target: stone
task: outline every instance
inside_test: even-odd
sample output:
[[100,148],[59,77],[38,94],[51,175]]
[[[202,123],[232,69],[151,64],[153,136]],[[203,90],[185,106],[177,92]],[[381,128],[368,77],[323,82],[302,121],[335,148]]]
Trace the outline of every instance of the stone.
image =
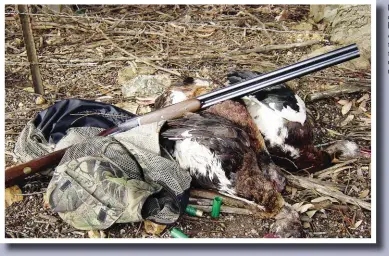
[[46,103],[46,99],[42,96],[38,96],[35,101],[36,105],[41,105]]
[[132,113],[136,114],[139,107],[140,106],[136,103],[132,102],[121,102],[114,105],[131,113]]
[[326,22],[330,22],[333,19],[337,12],[337,9],[342,5],[310,5],[310,16],[316,24],[322,21]]
[[120,70],[118,73],[118,84],[121,85],[125,84],[125,83],[139,75],[151,75],[155,73],[157,71],[156,70],[150,67],[143,67],[139,68],[133,64]]
[[[345,62],[341,64],[337,65],[338,66],[351,69],[365,69],[370,68],[370,61],[362,55],[358,58],[350,61]],[[308,54],[300,58],[300,61],[322,54],[326,53],[333,50],[334,50],[346,45],[331,45],[329,46],[325,46],[315,50]]]
[[292,26],[292,29],[296,30],[309,31],[313,29],[313,25],[309,23],[303,22],[301,23],[300,23],[294,26]]
[[356,43],[358,46],[364,58],[368,57],[370,61],[371,48],[371,19],[370,15],[371,13],[370,6],[366,5],[347,5],[339,8],[331,24],[330,29],[331,36],[330,41],[335,43],[342,44],[349,44]]
[[164,92],[171,85],[171,81],[169,75],[139,75],[128,81],[122,84],[122,92],[124,97],[126,98],[143,97],[158,96]]
[[[370,5],[311,5],[310,10],[310,16],[314,22],[318,23],[317,25],[324,28],[324,32],[329,34],[331,43],[342,45],[347,45],[356,43],[361,53],[361,57],[357,59],[341,64],[344,67],[354,69],[370,69],[371,65],[370,63],[371,59],[371,9]],[[332,47],[331,49],[339,48],[337,47]]]

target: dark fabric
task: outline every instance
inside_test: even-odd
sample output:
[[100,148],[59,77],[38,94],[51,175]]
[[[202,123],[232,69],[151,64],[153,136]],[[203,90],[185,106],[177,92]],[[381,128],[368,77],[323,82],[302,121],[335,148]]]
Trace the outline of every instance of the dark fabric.
[[109,104],[87,100],[75,99],[67,99],[58,102],[46,109],[38,113],[38,114],[34,120],[34,126],[42,132],[46,139],[48,141],[56,143],[64,136],[69,128],[76,127],[94,127],[106,129],[114,127],[123,122],[131,118],[136,116],[136,115]]

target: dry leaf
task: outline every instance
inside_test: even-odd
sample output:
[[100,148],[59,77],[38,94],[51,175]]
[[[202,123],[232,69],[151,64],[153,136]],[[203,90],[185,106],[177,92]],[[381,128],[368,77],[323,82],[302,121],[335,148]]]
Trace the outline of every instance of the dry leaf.
[[366,198],[369,194],[370,190],[369,192],[369,189],[365,189],[367,190],[363,190],[359,195],[360,198]]
[[291,191],[292,189],[291,193],[292,191],[291,196],[292,200],[295,196],[297,192],[297,188],[293,187],[292,187]]
[[121,102],[117,104],[114,105],[121,108],[131,113],[136,113],[139,107],[139,105],[135,103],[129,102]]
[[352,102],[349,102],[343,106],[341,111],[342,115],[343,115],[347,114],[350,110],[352,106]]
[[363,111],[366,112],[367,111],[366,108],[367,101],[365,100],[361,102],[358,108]]
[[343,106],[347,104],[348,103],[350,102],[347,100],[339,100],[337,103]]
[[330,200],[333,203],[340,203],[337,200],[331,197],[327,196],[322,196],[324,197],[319,197],[312,200],[311,201],[311,202],[316,203],[321,202],[326,200]]
[[109,95],[104,95],[106,96],[102,96],[95,99],[95,101],[101,102],[103,100],[112,99],[113,97]]
[[299,208],[305,203],[303,202],[299,202],[301,203],[296,203],[292,205],[292,208],[297,211],[299,211]]
[[368,176],[370,180],[371,177],[371,163],[370,161],[369,167],[369,171]]
[[312,218],[317,211],[318,210],[310,210],[312,211],[307,211],[306,213],[309,218]]
[[311,226],[309,222],[304,222],[303,225],[304,228],[307,229],[311,227],[309,226]]
[[147,105],[145,106],[149,105],[154,104],[156,99],[157,99],[157,96],[152,96],[154,97],[136,97],[136,103],[140,105]]
[[330,129],[326,128],[325,128],[331,136],[338,135],[342,136],[343,134],[340,133]]
[[15,202],[18,202],[23,200],[22,192],[20,188],[16,185],[5,189],[5,206],[6,208],[10,206]]
[[91,230],[87,232],[89,233],[88,234],[89,238],[105,238],[106,236],[104,232],[102,231],[95,230]]
[[369,94],[364,94],[361,98],[357,100],[357,103],[361,102],[365,100],[368,100],[370,98]]
[[45,103],[46,103],[46,99],[42,96],[38,96],[35,101],[36,105],[41,105]]
[[356,229],[361,225],[363,221],[361,220],[360,220],[356,222],[353,226],[354,229]]
[[49,198],[48,200],[47,193],[43,193],[43,208],[46,209],[50,209]]
[[363,176],[363,173],[361,168],[359,168],[355,171],[357,171],[357,176]]
[[287,19],[288,17],[288,12],[285,8],[280,14],[281,15],[276,16],[275,19],[277,21],[282,21]]
[[24,91],[31,93],[34,93],[34,88],[30,87],[26,87],[28,88],[23,88],[23,92]]
[[306,212],[306,211],[312,207],[314,207],[314,205],[312,204],[307,204],[305,205],[304,205],[299,208],[299,212],[302,213]]
[[154,223],[148,220],[145,220],[144,223],[145,232],[152,235],[159,235],[163,232],[166,227],[166,225],[162,225]]
[[343,127],[344,126],[345,126],[354,119],[354,115],[348,115],[346,119],[342,121],[340,125]]

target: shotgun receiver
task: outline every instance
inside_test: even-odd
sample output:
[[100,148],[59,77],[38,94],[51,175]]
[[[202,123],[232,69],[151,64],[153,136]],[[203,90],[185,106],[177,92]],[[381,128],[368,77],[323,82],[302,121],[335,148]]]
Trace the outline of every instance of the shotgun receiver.
[[[258,91],[264,88],[282,83],[349,60],[359,57],[359,51],[356,45],[353,44],[291,65],[290,65],[239,83],[219,89],[203,95],[157,110],[141,116],[135,117],[123,123],[116,127],[108,129],[100,133],[99,136],[106,136],[111,135],[125,131],[141,125],[156,122],[163,120],[169,120],[181,117],[187,112],[195,112],[218,103],[225,100],[241,97]],[[66,151],[67,148],[54,152],[23,164],[17,165],[6,169],[5,176],[6,187],[10,186],[22,178],[45,169],[52,167],[58,164]]]

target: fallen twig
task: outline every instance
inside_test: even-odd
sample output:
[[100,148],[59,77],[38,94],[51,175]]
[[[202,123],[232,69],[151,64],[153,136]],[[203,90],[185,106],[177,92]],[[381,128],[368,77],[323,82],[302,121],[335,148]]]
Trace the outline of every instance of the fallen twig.
[[111,42],[111,44],[124,53],[129,56],[132,57],[138,61],[150,66],[154,67],[153,68],[167,72],[177,76],[181,76],[182,75],[178,72],[167,69],[154,64],[144,59],[139,58],[122,48],[114,42],[99,28],[97,28],[97,32],[98,30],[105,38]]
[[189,203],[199,205],[205,206],[209,206],[212,205],[212,201],[211,199],[195,198],[191,198],[193,197],[189,198]]
[[247,204],[242,201],[237,200],[232,198],[227,197],[215,192],[206,190],[198,189],[192,189],[190,192],[190,196],[193,197],[199,197],[209,199],[214,199],[214,197],[218,196],[222,198],[223,205],[224,204],[228,205],[230,206],[242,208],[246,208]]
[[[253,212],[247,209],[231,207],[223,206],[221,206],[220,211],[220,212],[225,213],[235,214],[246,215],[253,215]],[[196,205],[188,205],[203,211],[204,212],[212,212],[212,206]]]
[[300,43],[285,44],[277,45],[266,45],[261,47],[257,47],[255,48],[237,52],[233,53],[235,54],[246,54],[254,52],[257,53],[261,53],[276,50],[288,50],[288,49],[304,47],[316,44],[318,44],[322,41],[318,40],[312,40],[308,41]]
[[327,176],[340,168],[349,164],[353,163],[357,161],[357,159],[353,159],[335,165],[320,171],[314,173],[313,176],[321,178]]
[[266,27],[264,23],[255,16],[247,11],[243,13],[247,15],[256,21],[258,22],[262,29],[264,29],[263,31],[269,39],[271,45],[272,43],[273,45],[273,41],[274,42],[272,38],[266,29]]
[[337,89],[333,89],[315,93],[308,95],[307,98],[308,101],[313,101],[321,99],[333,97],[345,94],[348,94],[357,92],[368,91],[369,89],[369,87],[365,86],[364,87],[356,86],[348,86],[343,88]]
[[312,189],[316,191],[321,194],[325,195],[330,196],[343,202],[352,204],[357,205],[365,209],[370,210],[371,210],[371,204],[360,199],[345,195],[337,189],[319,184],[320,180],[311,179],[303,177],[298,176],[288,175],[287,178],[288,182],[296,186],[302,187],[306,189]]
[[[284,205],[284,201],[281,195],[279,193],[277,197],[277,202],[272,212],[267,212],[259,209],[264,208],[264,207],[260,205],[256,204],[252,204],[232,198],[212,191],[200,189],[193,189],[189,192],[191,197],[197,197],[209,199],[213,199],[217,196],[222,198],[223,205],[228,205],[234,207],[240,208],[244,208],[250,212],[258,218],[273,218],[277,214],[278,214],[281,209]],[[201,210],[203,210],[197,206],[194,206]],[[205,205],[198,205],[202,207]],[[206,201],[201,201],[204,202]],[[246,212],[248,211],[243,211]]]

